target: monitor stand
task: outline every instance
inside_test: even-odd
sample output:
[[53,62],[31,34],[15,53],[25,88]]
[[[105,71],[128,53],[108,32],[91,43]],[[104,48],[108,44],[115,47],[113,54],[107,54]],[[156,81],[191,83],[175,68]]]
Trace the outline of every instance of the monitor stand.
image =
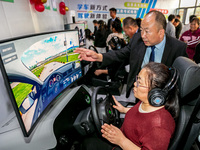
[[16,115],[14,111],[12,113],[8,115],[6,119],[0,123],[0,137],[1,135],[2,134],[6,132],[8,132],[15,129],[20,128]]

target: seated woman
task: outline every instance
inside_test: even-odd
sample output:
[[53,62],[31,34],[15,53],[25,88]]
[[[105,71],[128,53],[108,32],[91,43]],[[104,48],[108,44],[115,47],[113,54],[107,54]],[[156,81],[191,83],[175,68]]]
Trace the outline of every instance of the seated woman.
[[190,24],[190,30],[185,31],[180,38],[180,40],[185,42],[186,44],[187,42],[187,47],[186,51],[190,59],[194,59],[193,58],[195,54],[195,48],[198,43],[200,39],[200,34],[199,23],[199,19],[195,17],[196,18],[192,18]]
[[121,24],[119,24],[119,22],[114,21],[112,24],[112,33],[108,35],[106,42],[106,43],[109,48],[108,47],[109,51],[111,48],[109,44],[108,43],[111,39],[112,37],[116,36],[120,38],[123,38],[122,29]]
[[[151,62],[142,69],[136,78],[134,85],[133,91],[135,96],[139,101],[134,107],[130,108],[126,108],[123,106],[115,99],[114,100],[116,104],[113,107],[122,113],[126,113],[123,124],[120,129],[112,125],[106,124],[102,125],[102,136],[110,142],[102,140],[98,138],[91,138],[86,140],[82,148],[88,150],[96,150],[100,149],[107,150],[119,149],[128,150],[167,150],[175,129],[175,120],[178,116],[179,108],[177,90],[176,82],[177,78],[175,80],[172,70],[163,64],[159,63]],[[149,99],[149,93],[151,93],[153,89],[157,88],[164,89],[168,87],[170,86],[169,90],[166,94],[165,102],[162,104],[157,106],[153,105]],[[173,74],[173,77],[170,75]],[[92,143],[95,141],[95,144]]]

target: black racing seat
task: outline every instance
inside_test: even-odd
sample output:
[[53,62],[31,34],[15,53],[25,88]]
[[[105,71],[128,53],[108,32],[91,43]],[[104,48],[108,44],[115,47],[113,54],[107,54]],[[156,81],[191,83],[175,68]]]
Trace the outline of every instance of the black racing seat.
[[195,54],[193,58],[193,59],[197,64],[200,63],[200,43],[198,43],[195,48]]
[[170,140],[169,150],[190,150],[195,141],[199,135],[200,125],[200,72],[200,68],[196,63],[189,59],[183,56],[179,57],[174,61],[173,66],[174,67],[179,71],[180,75],[180,77],[178,83],[179,90],[180,96],[180,114],[176,122],[176,127],[174,135],[171,141]]

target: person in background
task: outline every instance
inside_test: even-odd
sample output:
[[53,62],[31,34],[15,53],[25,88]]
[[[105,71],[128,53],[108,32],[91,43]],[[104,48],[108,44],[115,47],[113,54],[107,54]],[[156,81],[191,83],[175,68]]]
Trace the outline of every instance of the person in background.
[[186,44],[187,42],[187,49],[186,51],[190,59],[193,59],[195,52],[195,48],[198,43],[199,43],[200,39],[200,34],[199,23],[199,19],[197,18],[192,18],[192,19],[190,23],[190,30],[187,31],[183,33],[181,37],[180,36],[180,40],[185,42]]
[[85,29],[86,43],[86,48],[89,48],[90,45],[94,45],[94,39],[92,35],[92,31],[91,33],[90,29]]
[[[176,38],[179,39],[182,28],[182,24],[180,20],[180,15],[177,15],[175,16],[175,22],[176,22],[176,24],[179,24],[175,26],[175,34],[176,34]],[[177,19],[179,19],[177,20]],[[179,21],[178,20],[179,20]]]
[[134,19],[131,17],[126,17],[123,21],[123,30],[127,36],[131,39],[135,33],[140,32],[140,28],[141,20],[140,18]]
[[[119,79],[118,77],[119,75],[124,77],[125,79],[127,76],[127,72],[125,71],[124,64],[120,63],[114,63],[116,64],[112,64],[106,67],[106,69],[99,69],[95,70],[94,74],[97,76],[99,76],[103,74],[109,75],[109,77],[111,80],[112,81],[117,81],[117,83]],[[116,51],[126,46],[126,44],[124,40],[125,39],[120,38],[117,36],[113,36],[108,42],[109,47],[110,47],[109,51]]]
[[190,29],[190,23],[193,18],[198,17],[195,15],[191,15],[189,18],[189,23],[184,25],[181,31],[180,36],[186,31]]
[[100,67],[105,67],[111,64],[118,62],[125,63],[123,62],[128,61],[130,65],[130,69],[127,80],[126,97],[130,96],[131,89],[133,85],[133,77],[136,76],[143,67],[143,66],[151,61],[162,63],[168,66],[171,66],[177,57],[182,56],[188,57],[186,53],[186,49],[187,45],[183,42],[166,34],[165,35],[166,24],[166,20],[164,15],[158,11],[155,10],[148,12],[144,18],[141,23],[141,32],[135,33],[131,39],[128,45],[121,49],[117,51],[111,51],[108,53],[98,54],[93,51],[82,48],[77,48],[73,51],[80,54],[79,57],[80,60],[93,61],[102,62]]
[[173,24],[173,23],[175,20],[175,15],[171,14],[170,14],[168,18],[168,21],[166,29],[166,33],[172,37],[176,38],[175,37],[175,28]]
[[[176,38],[179,39],[179,36],[177,32],[176,27],[180,24],[180,20],[176,18],[174,22],[173,23],[174,27],[175,25],[175,30]],[[180,33],[179,32],[179,34],[180,34]]]
[[141,18],[137,18],[135,19],[139,28],[140,28],[141,24],[141,20],[142,22]]
[[98,138],[90,138],[85,140],[82,146],[82,150],[95,150],[99,149],[108,150],[113,150],[117,149],[124,150],[167,150],[171,139],[175,130],[175,121],[179,114],[178,89],[177,91],[176,81],[173,86],[166,95],[166,102],[162,105],[156,106],[151,103],[149,96],[150,91],[156,88],[162,89],[172,80],[171,77],[173,74],[172,69],[170,69],[165,65],[160,63],[150,62],[141,70],[135,80],[133,89],[134,95],[139,101],[135,106],[130,108],[122,106],[113,96],[115,103],[113,107],[122,113],[126,114],[122,125],[120,129],[115,126],[111,124],[110,125],[105,123],[102,127],[101,131],[103,137],[111,143],[108,143]]
[[117,23],[119,22],[114,21],[112,24],[112,33],[108,35],[106,42],[106,44],[109,48],[110,49],[111,49],[110,45],[108,43],[114,35],[115,36],[116,36],[120,38],[123,38],[122,29],[121,24]]
[[107,27],[110,33],[112,32],[112,26],[111,26],[113,21],[115,21],[119,23],[120,25],[121,23],[121,22],[119,18],[115,16],[117,15],[116,14],[117,10],[115,8],[111,8],[109,9],[111,18],[109,19],[107,23]]
[[107,37],[106,26],[105,22],[103,20],[99,20],[98,23],[98,29],[95,35],[94,44],[94,45],[99,53],[103,53],[106,52],[106,41]]
[[98,29],[98,21],[97,20],[93,20],[94,30],[93,34],[92,35],[95,39],[95,35]]
[[[140,31],[141,22],[141,18],[137,18],[135,19],[131,17],[126,17],[123,21],[123,31],[124,31],[126,36],[128,36],[128,39],[127,37],[126,41],[128,44],[135,33],[140,33],[141,29]],[[130,65],[126,65],[126,67],[125,67],[127,72],[131,71],[130,70]],[[124,64],[126,64],[125,62]]]

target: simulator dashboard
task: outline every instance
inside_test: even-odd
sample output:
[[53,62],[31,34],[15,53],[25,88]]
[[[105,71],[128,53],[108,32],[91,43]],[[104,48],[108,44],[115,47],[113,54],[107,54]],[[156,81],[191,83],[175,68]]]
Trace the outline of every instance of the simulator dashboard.
[[[115,115],[113,108],[110,102],[111,95],[105,99],[101,98],[99,99],[95,98],[95,101],[98,101],[98,108],[95,103],[92,108],[92,97],[93,92],[91,88],[80,84],[84,74],[83,67],[78,57],[79,54],[73,52],[76,47],[79,47],[79,35],[77,30],[67,30],[55,32],[38,34],[23,37],[0,41],[0,79],[1,87],[5,88],[7,94],[4,95],[2,99],[3,106],[10,107],[9,99],[12,104],[12,108],[9,108],[9,113],[3,112],[4,116],[0,123],[0,149],[5,150],[9,150],[13,149],[18,150],[33,150],[50,149],[55,150],[72,149],[88,135],[95,134],[98,129],[95,120],[100,126],[99,121],[108,123],[110,118],[113,122],[113,117],[119,115]],[[101,117],[94,119],[94,115],[92,110],[98,111]]]

